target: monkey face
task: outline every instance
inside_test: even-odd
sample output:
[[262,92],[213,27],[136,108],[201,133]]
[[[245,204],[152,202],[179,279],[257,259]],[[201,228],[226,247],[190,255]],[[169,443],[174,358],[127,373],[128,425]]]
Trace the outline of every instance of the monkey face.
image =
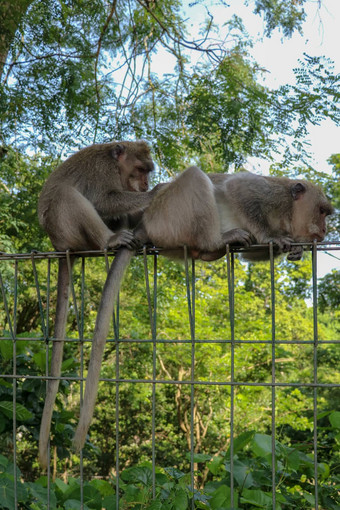
[[315,240],[319,242],[323,241],[327,232],[327,227],[326,220],[327,216],[333,213],[333,208],[321,190],[316,186],[312,185],[309,183],[304,192],[295,199],[293,205],[292,230],[294,240],[298,242],[311,242]]
[[130,191],[144,192],[148,190],[149,186],[148,177],[149,172],[142,167],[137,164],[130,173],[127,180],[127,189]]
[[115,153],[114,156],[117,162],[122,188],[129,191],[144,192],[148,190],[149,186],[148,177],[150,172],[155,168],[148,148],[144,143],[140,142],[140,151],[134,153],[130,150],[128,144],[127,147],[118,144],[121,150],[119,154]]

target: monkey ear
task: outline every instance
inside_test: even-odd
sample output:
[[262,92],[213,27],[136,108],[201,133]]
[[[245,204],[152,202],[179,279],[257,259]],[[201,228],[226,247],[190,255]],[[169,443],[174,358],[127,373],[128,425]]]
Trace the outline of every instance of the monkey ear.
[[111,153],[113,158],[117,161],[123,156],[126,150],[124,146],[124,145],[117,143],[112,149]]
[[299,182],[295,184],[294,184],[291,189],[291,193],[294,200],[298,200],[306,191],[306,187],[303,183]]

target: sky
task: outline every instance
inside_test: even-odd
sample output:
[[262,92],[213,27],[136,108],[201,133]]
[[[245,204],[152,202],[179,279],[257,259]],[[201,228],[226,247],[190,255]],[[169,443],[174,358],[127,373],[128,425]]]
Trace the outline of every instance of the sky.
[[[207,0],[205,4],[213,15],[215,20],[222,24],[234,13],[240,16],[248,32],[254,39],[255,43],[250,52],[260,66],[267,70],[263,75],[263,83],[270,88],[276,88],[284,84],[293,84],[295,80],[293,70],[306,53],[310,56],[324,56],[331,59],[334,63],[334,71],[340,74],[340,0],[322,0],[321,6],[317,0],[308,1],[304,6],[307,16],[302,28],[302,35],[296,33],[289,39],[283,39],[282,34],[277,29],[270,38],[263,38],[264,23],[260,16],[253,14],[250,0],[248,8],[241,0],[229,0],[230,8],[223,7],[212,1]],[[309,134],[313,155],[312,165],[320,171],[330,172],[331,168],[327,160],[333,153],[340,153],[340,127],[336,127],[331,121],[325,121],[318,126],[310,126]],[[331,255],[322,253],[318,257],[318,276],[322,277],[332,269],[340,269],[340,254],[338,250]],[[199,24],[205,17],[205,8],[188,1],[193,7],[187,7],[188,23],[194,34]],[[248,163],[247,169],[259,173],[267,173],[269,162],[254,157]]]

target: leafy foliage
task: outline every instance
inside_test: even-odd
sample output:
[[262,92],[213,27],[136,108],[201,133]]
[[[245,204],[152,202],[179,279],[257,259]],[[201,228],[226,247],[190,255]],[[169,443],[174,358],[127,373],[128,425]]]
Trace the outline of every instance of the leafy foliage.
[[[58,478],[50,485],[49,498],[51,508],[58,508],[67,510],[79,508],[79,502],[82,494],[84,509],[116,509],[116,490],[118,481],[120,509],[186,510],[192,507],[192,498],[196,509],[216,510],[230,507],[231,501],[230,476],[232,471],[234,480],[234,508],[249,510],[253,508],[272,509],[272,436],[249,431],[235,438],[233,464],[231,465],[229,450],[214,456],[198,454],[194,455],[194,461],[199,467],[196,476],[206,470],[207,479],[201,488],[192,487],[190,475],[176,468],[155,468],[154,475],[151,465],[147,463],[125,469],[119,474],[119,481],[113,477],[108,481],[95,479],[81,486],[78,479],[70,478],[67,485]],[[276,509],[295,508],[300,510],[311,508],[315,503],[313,478],[314,474],[314,457],[304,454],[304,445],[295,444],[294,448],[275,441],[275,471]],[[339,499],[336,487],[339,483],[339,478],[326,463],[319,463],[317,467],[320,483],[318,496],[321,507],[330,510],[338,508]],[[17,470],[17,489],[18,501],[33,505],[35,509],[45,508],[48,493],[46,477],[41,477],[36,483],[24,483],[20,481],[21,472]],[[0,478],[1,508],[12,509],[14,502],[14,486],[13,467],[4,456],[0,456]],[[328,417],[328,429],[338,433],[340,429],[339,413],[330,413]]]
[[[208,9],[208,17],[202,21],[202,39],[188,38],[189,30],[182,2],[178,0],[165,0],[154,2],[116,0],[109,8],[103,0],[88,3],[78,0],[71,2],[19,0],[21,14],[13,18],[13,25],[5,43],[9,49],[2,77],[0,96],[1,141],[8,147],[15,140],[16,150],[60,154],[92,142],[115,138],[146,137],[154,144],[157,161],[171,173],[181,168],[192,157],[208,168],[228,168],[232,163],[239,167],[249,155],[258,155],[270,158],[278,151],[286,154],[286,160],[308,157],[308,148],[305,138],[307,126],[326,118],[339,122],[338,98],[338,79],[328,61],[307,56],[296,71],[296,86],[282,87],[277,91],[270,91],[258,84],[260,69],[247,53],[252,42],[238,17],[232,16],[228,19],[228,6],[220,0],[226,11],[227,39],[222,39]],[[253,6],[255,13],[264,16],[265,35],[269,36],[277,27],[287,36],[300,29],[305,16],[303,5],[305,1],[256,1]],[[172,63],[166,72],[160,73],[157,66],[161,54]],[[10,10],[4,1],[4,13]],[[197,53],[202,56],[196,64]]]
[[273,30],[277,27],[281,28],[284,35],[288,37],[292,35],[293,31],[297,29],[301,32],[301,25],[306,16],[303,7],[303,2],[287,2],[284,0],[256,0],[254,13],[263,14],[266,23],[265,34],[270,35]]
[[44,181],[51,171],[51,167],[54,162],[50,158],[37,155],[32,157],[23,156],[19,151],[9,148],[1,155],[0,200],[1,215],[0,222],[0,250],[11,252],[27,252],[38,247],[45,249],[49,246],[46,242],[45,237],[39,225],[36,210],[38,197]]
[[[151,460],[152,398],[152,379],[170,382],[166,384],[157,383],[155,388],[156,410],[156,461],[158,465],[175,465],[183,471],[189,467],[183,453],[191,444],[190,422],[192,414],[195,422],[195,452],[217,452],[228,447],[231,394],[229,385],[232,363],[234,368],[234,380],[238,382],[234,396],[234,429],[237,434],[245,432],[251,424],[256,424],[257,433],[268,433],[271,427],[272,391],[266,385],[272,378],[270,282],[267,264],[245,265],[237,260],[235,264],[235,348],[231,349],[226,266],[225,262],[196,266],[196,324],[195,379],[201,383],[194,386],[194,409],[191,408],[191,345],[184,271],[182,267],[172,262],[159,259],[157,271],[157,343],[154,375],[153,350],[143,270],[143,260],[137,257],[128,272],[120,296],[120,340],[118,352],[112,330],[105,351],[102,375],[94,418],[84,453],[84,472],[87,477],[110,475],[116,454],[115,424],[118,410],[120,447],[119,456],[122,467]],[[312,424],[313,394],[304,384],[313,381],[313,315],[305,300],[310,286],[310,264],[308,255],[303,263],[278,263],[276,269],[276,337],[275,360],[276,380],[287,386],[276,390],[275,396],[277,415],[278,438],[286,444],[295,443],[297,435],[308,443]],[[0,369],[2,374],[12,374],[13,351],[16,356],[16,373],[34,377],[18,381],[16,389],[17,401],[34,413],[33,417],[18,422],[21,441],[18,450],[18,463],[27,480],[35,479],[39,469],[36,458],[37,439],[45,385],[39,379],[45,372],[46,358],[38,312],[36,308],[35,323],[23,320],[28,338],[17,340],[15,352],[11,340],[0,340]],[[79,385],[63,379],[52,423],[51,450],[59,469],[65,470],[71,476],[77,473],[79,461],[70,450],[71,440],[78,415]],[[332,341],[318,346],[318,381],[327,385],[339,382],[337,372],[339,357],[334,341],[339,319],[333,312],[331,323],[326,308],[319,322],[319,339]],[[84,363],[88,357],[98,300],[105,273],[105,262],[97,258],[86,265],[86,291],[84,295]],[[80,355],[74,315],[70,312],[62,375],[73,377],[78,373]],[[13,383],[6,377],[0,387],[0,410],[5,426],[2,436],[3,452],[11,452],[12,422],[7,407],[13,399]],[[19,317],[33,317],[28,303],[36,303],[36,291],[24,284],[20,287]],[[337,407],[338,389],[327,387],[319,392],[319,411],[329,412]],[[75,292],[80,299],[80,268],[78,263],[75,268]],[[40,282],[45,280],[46,261],[36,264]],[[10,291],[13,275],[7,279],[8,301],[11,314],[14,304]],[[33,277],[29,263],[22,275],[26,283]],[[55,308],[55,278],[51,287],[50,304]],[[324,461],[329,464],[334,455],[328,450]],[[115,381],[118,369],[120,378],[118,398]],[[153,278],[153,260],[148,260],[151,281]],[[46,297],[44,289],[42,293],[43,307]],[[297,381],[302,387],[293,388]],[[54,263],[50,271],[55,275]]]

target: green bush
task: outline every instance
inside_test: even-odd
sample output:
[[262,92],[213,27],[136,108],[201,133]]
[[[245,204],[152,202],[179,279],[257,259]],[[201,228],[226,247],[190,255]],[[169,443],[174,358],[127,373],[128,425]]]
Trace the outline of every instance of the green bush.
[[[119,482],[119,508],[139,510],[184,510],[192,508],[192,498],[196,509],[223,510],[231,510],[230,471],[231,473],[230,450],[217,456],[202,454],[194,454],[195,472],[195,484],[205,472],[205,480],[201,488],[192,489],[190,473],[185,473],[173,467],[155,469],[154,484],[151,464],[147,463],[121,471]],[[234,439],[233,471],[234,475],[234,510],[272,509],[272,436],[248,431]],[[16,486],[17,500],[20,508],[39,510],[46,509],[49,496],[50,509],[77,510],[81,508],[81,491],[84,510],[116,510],[116,480],[112,478],[108,480],[94,479],[81,485],[80,479],[70,478],[67,484],[58,479],[47,488],[48,481],[46,476],[39,478],[35,483],[22,481],[21,472],[16,469]],[[275,441],[275,464],[276,510],[285,509],[311,509],[315,507],[314,464],[313,456],[304,454],[304,445],[298,445],[293,448]],[[340,508],[340,478],[326,463],[317,463],[319,509],[335,510]],[[0,455],[0,508],[10,510],[15,507],[15,486],[14,465],[4,457]],[[329,416],[330,428],[338,433],[340,428],[340,413],[333,412]]]

